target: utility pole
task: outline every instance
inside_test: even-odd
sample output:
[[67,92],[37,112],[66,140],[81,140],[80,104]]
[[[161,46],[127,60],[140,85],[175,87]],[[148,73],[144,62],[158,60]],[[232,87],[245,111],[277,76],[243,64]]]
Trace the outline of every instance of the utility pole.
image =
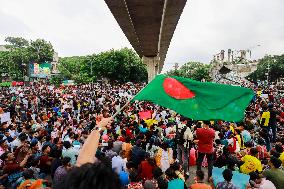
[[91,85],[93,88],[93,64],[91,60],[91,76],[92,80],[91,81],[92,85]]
[[175,62],[174,69],[177,70],[179,66],[177,62],[176,64]]
[[267,74],[267,85],[269,81],[269,77],[270,65],[270,61],[268,64],[267,71],[266,76]]

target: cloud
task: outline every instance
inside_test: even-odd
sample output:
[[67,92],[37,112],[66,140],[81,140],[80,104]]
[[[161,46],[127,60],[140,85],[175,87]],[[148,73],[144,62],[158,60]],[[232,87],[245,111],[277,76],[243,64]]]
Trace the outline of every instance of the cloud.
[[0,31],[0,37],[3,37],[9,35],[20,35],[22,36],[31,31],[29,27],[23,23],[18,19],[17,18],[5,13],[0,10],[0,26],[1,24]]
[[[209,63],[213,55],[219,52],[223,49],[252,49],[252,58],[256,59],[268,54],[279,54],[284,53],[284,22],[281,22],[279,19],[284,17],[284,13],[282,10],[284,7],[284,1],[278,0],[269,1],[261,0],[213,0],[194,0],[188,1],[178,25],[169,50],[167,62],[186,62],[190,60],[194,60]],[[260,44],[260,47],[255,47]]]
[[[252,48],[252,54],[254,59],[260,58],[266,54],[284,54],[284,23],[281,18],[284,18],[284,0],[278,0],[269,1],[264,0],[188,0],[176,30],[170,46],[164,68],[165,71],[173,67],[174,63],[184,63],[191,60],[209,63],[213,55],[219,52],[223,49],[245,49]],[[5,0],[0,0],[0,44],[4,42],[4,37],[9,36],[22,36],[29,39],[43,38],[51,42],[60,56],[85,55],[99,52],[113,48],[131,47],[103,0],[86,0],[82,1],[74,0],[15,0],[11,1]],[[254,48],[258,43],[262,46]]]

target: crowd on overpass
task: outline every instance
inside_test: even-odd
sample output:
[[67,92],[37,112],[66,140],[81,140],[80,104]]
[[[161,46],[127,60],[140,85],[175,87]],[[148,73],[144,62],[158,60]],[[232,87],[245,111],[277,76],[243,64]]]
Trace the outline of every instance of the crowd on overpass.
[[[284,120],[284,99],[279,95],[277,86],[259,86],[252,84],[248,86],[255,90],[255,96],[245,113],[244,121],[238,123],[222,121],[204,121],[192,120],[167,109],[148,102],[133,102],[121,111],[122,107],[139,91],[146,85],[142,83],[111,84],[101,83],[96,83],[85,85],[62,86],[58,87],[42,83],[35,83],[29,86],[5,87],[0,88],[0,112],[1,116],[0,139],[0,188],[36,188],[85,189],[89,188],[106,189],[120,188],[137,189],[158,189],[209,188],[234,188],[241,187],[231,178],[237,175],[248,179],[244,187],[249,188],[274,188],[281,189],[284,185],[284,172],[282,168],[284,164],[284,154],[283,150],[284,140],[283,124]],[[216,169],[221,170],[221,180],[217,180],[214,174]],[[190,170],[197,165],[197,171],[193,175]],[[114,118],[111,116],[118,112]],[[205,172],[203,167],[209,170]]]

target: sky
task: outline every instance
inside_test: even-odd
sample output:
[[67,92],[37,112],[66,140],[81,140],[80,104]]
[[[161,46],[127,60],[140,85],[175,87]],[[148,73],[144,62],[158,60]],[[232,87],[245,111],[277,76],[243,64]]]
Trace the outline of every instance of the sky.
[[[252,59],[257,59],[262,57],[267,54],[284,54],[284,0],[188,0],[173,37],[168,52],[163,71],[170,70],[176,62],[180,65],[189,61],[197,61],[208,63],[212,60],[213,55],[219,53],[222,49],[226,50],[230,48],[234,50],[245,49],[252,49]],[[60,57],[92,54],[111,49],[117,49],[131,46],[127,39],[123,33],[103,0],[0,0],[0,44],[4,44],[4,39],[8,36],[19,36],[28,39],[33,39],[42,38],[51,42],[58,53]]]

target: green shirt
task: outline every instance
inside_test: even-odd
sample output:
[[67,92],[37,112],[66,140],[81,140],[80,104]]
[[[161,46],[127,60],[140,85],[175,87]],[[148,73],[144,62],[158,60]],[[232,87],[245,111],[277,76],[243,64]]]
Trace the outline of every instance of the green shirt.
[[263,172],[263,174],[266,178],[266,179],[271,181],[276,187],[278,189],[283,189],[284,185],[284,171],[280,169],[270,169],[272,170],[267,170]]

